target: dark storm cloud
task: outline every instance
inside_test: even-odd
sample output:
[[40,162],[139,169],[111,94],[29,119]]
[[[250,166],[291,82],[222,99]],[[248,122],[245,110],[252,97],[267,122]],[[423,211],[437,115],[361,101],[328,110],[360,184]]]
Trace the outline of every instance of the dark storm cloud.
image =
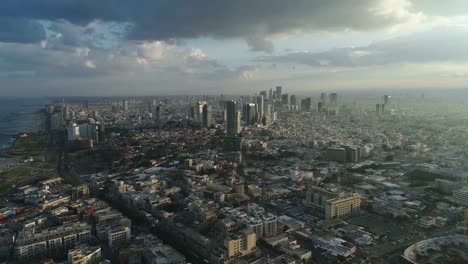
[[328,51],[316,53],[310,52],[291,52],[283,55],[258,57],[256,61],[272,63],[285,63],[300,64],[319,67],[353,67],[383,65],[395,63],[420,63],[443,62],[464,62],[468,60],[468,52],[466,48],[468,45],[468,29],[463,27],[443,27],[402,37],[392,39],[361,47],[333,49]]
[[0,16],[11,16],[50,20],[64,19],[76,24],[84,25],[96,19],[129,23],[131,25],[126,38],[137,40],[159,40],[193,38],[204,36],[219,38],[245,38],[253,50],[272,50],[272,44],[266,38],[273,34],[287,33],[293,30],[309,30],[313,29],[328,30],[354,29],[359,30],[370,30],[390,25],[395,22],[396,18],[377,14],[371,10],[378,1],[372,0],[298,0],[294,1],[276,0],[219,0],[215,1],[151,0],[130,1],[125,0],[3,0],[0,9]]
[[37,21],[24,18],[12,17],[0,17],[0,42],[8,42],[25,43],[38,42],[46,38],[46,34],[44,29],[42,25]]

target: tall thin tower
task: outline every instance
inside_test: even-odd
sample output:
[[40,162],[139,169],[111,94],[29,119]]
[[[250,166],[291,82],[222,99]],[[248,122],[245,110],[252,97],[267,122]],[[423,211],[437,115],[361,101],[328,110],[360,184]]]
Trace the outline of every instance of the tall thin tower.
[[235,137],[239,132],[239,124],[236,111],[236,105],[235,101],[226,101],[226,122],[227,136],[230,137]]

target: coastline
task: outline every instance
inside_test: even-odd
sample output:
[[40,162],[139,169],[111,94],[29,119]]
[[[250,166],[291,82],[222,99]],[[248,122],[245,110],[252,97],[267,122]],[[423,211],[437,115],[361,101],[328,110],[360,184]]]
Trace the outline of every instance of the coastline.
[[47,131],[46,124],[47,124],[46,120],[47,120],[46,114],[41,110],[44,108],[40,108],[36,114],[40,116],[39,119],[40,121],[24,131],[19,132],[11,136],[9,141],[7,144],[3,144],[0,148],[0,172],[11,167],[11,166],[18,165],[24,157],[20,154],[15,154],[10,152],[17,146],[18,141],[22,139],[21,134],[29,135],[26,138],[32,135],[37,135],[42,132]]

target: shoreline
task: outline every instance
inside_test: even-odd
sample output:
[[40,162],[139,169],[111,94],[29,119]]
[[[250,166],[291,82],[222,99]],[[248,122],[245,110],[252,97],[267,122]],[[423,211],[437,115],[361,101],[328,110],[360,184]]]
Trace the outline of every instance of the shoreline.
[[[13,165],[20,165],[18,164],[24,157],[20,154],[11,154],[11,150],[13,150],[17,144],[19,139],[20,140],[23,138],[27,138],[31,136],[39,135],[43,132],[47,131],[46,123],[47,119],[46,114],[42,110],[44,108],[40,108],[36,113],[39,117],[39,122],[33,126],[29,127],[27,131],[23,131],[16,133],[12,133],[9,142],[3,145],[0,149],[0,171],[2,171],[6,168],[8,168]],[[21,135],[28,135],[25,137],[21,137]]]

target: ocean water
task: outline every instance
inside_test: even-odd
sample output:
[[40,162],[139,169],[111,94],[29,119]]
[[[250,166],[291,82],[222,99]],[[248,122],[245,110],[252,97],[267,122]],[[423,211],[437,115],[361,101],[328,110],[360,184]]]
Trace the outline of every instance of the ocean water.
[[40,109],[51,101],[46,98],[0,98],[0,149],[9,147],[13,141],[11,134],[15,134],[23,132],[35,132],[42,128],[43,130],[41,119]]

